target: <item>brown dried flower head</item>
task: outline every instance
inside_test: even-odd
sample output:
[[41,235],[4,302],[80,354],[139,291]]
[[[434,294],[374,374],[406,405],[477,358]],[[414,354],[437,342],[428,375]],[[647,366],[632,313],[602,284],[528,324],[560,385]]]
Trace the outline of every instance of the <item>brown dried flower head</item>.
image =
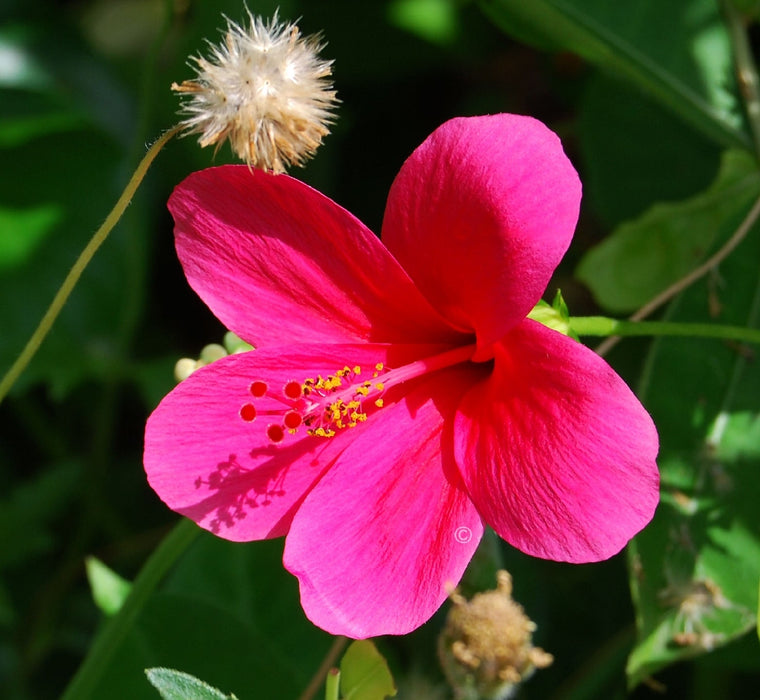
[[497,574],[497,589],[476,594],[469,602],[456,592],[450,596],[453,604],[449,612],[446,624],[439,638],[439,654],[443,670],[458,699],[487,698],[491,700],[503,700],[511,696],[518,685],[532,674],[536,668],[542,668],[551,664],[554,658],[543,650],[532,645],[532,634],[537,627],[525,614],[522,607],[511,598],[512,584],[510,575],[504,570]]
[[199,142],[202,147],[214,144],[218,148],[227,138],[235,154],[251,166],[281,174],[289,165],[301,165],[312,156],[329,130],[337,100],[330,78],[332,62],[320,59],[319,52],[323,47],[319,35],[302,37],[296,24],[279,22],[277,14],[268,22],[249,14],[249,24],[247,30],[229,20],[223,43],[219,46],[211,44],[209,57],[192,57],[197,78],[170,86],[184,96],[182,112],[186,117],[181,123],[186,133],[200,134]]

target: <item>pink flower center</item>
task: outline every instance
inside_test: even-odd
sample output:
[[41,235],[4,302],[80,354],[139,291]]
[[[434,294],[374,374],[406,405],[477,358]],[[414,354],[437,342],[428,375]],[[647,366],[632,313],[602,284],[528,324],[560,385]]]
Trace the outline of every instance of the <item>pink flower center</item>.
[[[243,421],[252,422],[262,415],[278,419],[266,425],[267,438],[273,443],[282,442],[287,434],[295,435],[299,428],[305,427],[308,435],[329,438],[346,429],[355,427],[369,418],[372,413],[384,406],[383,396],[387,390],[410,380],[435,371],[471,360],[475,351],[475,344],[460,347],[392,369],[379,362],[369,369],[358,365],[347,365],[326,377],[319,375],[301,380],[290,380],[278,391],[272,390],[266,381],[257,378],[250,384],[249,390],[252,400],[241,407],[239,414]],[[266,397],[280,404],[275,408],[257,408],[256,403]]]

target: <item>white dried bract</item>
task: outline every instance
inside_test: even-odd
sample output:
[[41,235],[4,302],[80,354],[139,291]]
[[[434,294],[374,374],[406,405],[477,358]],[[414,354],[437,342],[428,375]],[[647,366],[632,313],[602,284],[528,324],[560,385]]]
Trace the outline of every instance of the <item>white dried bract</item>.
[[269,23],[249,13],[249,25],[247,30],[228,19],[224,42],[219,46],[210,44],[210,56],[192,58],[197,78],[170,86],[185,97],[181,113],[187,116],[181,123],[186,133],[200,134],[199,142],[202,147],[215,144],[217,148],[227,139],[236,155],[249,165],[276,173],[284,172],[288,165],[301,165],[312,156],[329,130],[336,99],[330,78],[332,62],[320,59],[319,52],[323,47],[319,35],[303,37],[295,23],[279,23],[276,13]]

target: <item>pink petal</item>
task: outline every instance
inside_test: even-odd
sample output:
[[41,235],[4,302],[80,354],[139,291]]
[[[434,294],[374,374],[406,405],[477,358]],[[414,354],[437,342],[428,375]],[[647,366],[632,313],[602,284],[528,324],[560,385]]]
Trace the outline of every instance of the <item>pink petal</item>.
[[487,346],[499,339],[531,310],[546,288],[551,275],[569,245],[578,216],[581,188],[577,173],[565,155],[558,137],[540,122],[528,117],[501,114],[450,120],[437,129],[406,161],[391,188],[382,230],[383,241],[402,264],[425,296],[445,317],[460,328],[476,330],[481,359],[488,357]]
[[[280,424],[287,405],[273,398],[253,399],[249,388],[254,380],[264,380],[277,395],[287,382],[334,373],[347,364],[373,368],[377,362],[402,364],[438,350],[429,346],[305,346],[269,348],[227,357],[197,371],[166,396],[150,417],[146,426],[144,463],[150,485],[168,506],[222,537],[239,542],[285,535],[300,501],[319,480],[335,459],[360,431],[347,431],[329,439],[308,436],[303,426],[293,435],[287,434],[281,443],[273,444],[266,434],[269,423]],[[243,418],[246,405],[253,405],[259,414],[251,423]],[[280,415],[266,416],[266,410],[276,410]]]
[[650,521],[658,501],[657,434],[650,416],[619,376],[594,352],[573,340],[527,319],[497,345],[492,377],[473,388],[463,399],[456,420],[456,457],[471,497],[485,520],[506,540],[526,553],[545,558],[576,563],[602,560],[615,554]]
[[402,401],[377,413],[367,424],[369,430],[344,451],[336,463],[304,501],[294,519],[286,541],[284,565],[300,579],[301,602],[309,619],[331,633],[363,638],[387,634],[404,634],[425,623],[440,606],[453,586],[458,583],[482,536],[482,522],[463,489],[453,461],[451,426],[457,400],[473,381],[472,368],[446,370],[418,383]]
[[385,342],[445,342],[456,335],[420,295],[406,274],[379,241],[360,221],[317,191],[286,175],[272,175],[242,166],[226,166],[195,172],[176,188],[168,203],[174,217],[177,252],[189,282],[224,325],[256,346],[281,343],[378,341]]

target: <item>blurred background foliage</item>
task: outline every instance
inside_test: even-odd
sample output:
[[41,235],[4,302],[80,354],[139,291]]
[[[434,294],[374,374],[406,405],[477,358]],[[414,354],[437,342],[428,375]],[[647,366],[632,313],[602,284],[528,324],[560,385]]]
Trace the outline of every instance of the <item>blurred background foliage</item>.
[[[247,0],[252,13],[298,20],[304,33],[323,32],[341,104],[333,133],[307,168],[293,174],[318,188],[379,231],[387,190],[402,161],[435,127],[452,116],[505,111],[535,115],[559,133],[584,182],[585,198],[575,242],[546,295],[560,286],[573,314],[632,311],[713,251],[729,236],[760,191],[756,154],[735,81],[728,31],[716,0],[637,0],[617,4],[601,0],[367,0]],[[175,521],[148,487],[140,465],[144,419],[173,383],[174,361],[221,339],[224,330],[189,289],[176,261],[166,200],[173,186],[191,171],[231,160],[226,146],[215,155],[188,138],[171,142],[162,152],[127,213],[86,273],[36,358],[0,410],[0,696],[12,700],[57,698],[81,662],[102,619],[85,579],[84,557],[93,554],[129,581]],[[529,680],[520,697],[579,699],[636,697],[747,698],[760,688],[760,652],[755,635],[760,546],[757,518],[760,379],[754,351],[693,339],[677,341],[625,341],[609,359],[640,390],[659,427],[662,441],[663,503],[653,524],[625,555],[597,565],[571,566],[527,558],[503,544],[502,555],[515,580],[515,595],[539,626],[535,642],[555,655],[555,664]],[[116,199],[149,142],[178,119],[170,83],[192,77],[186,58],[218,40],[225,16],[245,20],[242,0],[0,0],[0,371],[11,365],[76,256]],[[205,535],[193,545],[146,608],[91,697],[113,700],[158,697],[143,675],[145,667],[167,666],[191,673],[240,698],[298,698],[331,642],[306,621],[297,603],[297,582],[281,569],[281,541],[237,546]],[[760,312],[758,231],[752,230],[741,252],[669,307],[668,317],[757,325]],[[447,698],[434,653],[441,614],[410,637],[379,640],[404,698]],[[742,11],[756,17],[757,2],[744,0]]]

